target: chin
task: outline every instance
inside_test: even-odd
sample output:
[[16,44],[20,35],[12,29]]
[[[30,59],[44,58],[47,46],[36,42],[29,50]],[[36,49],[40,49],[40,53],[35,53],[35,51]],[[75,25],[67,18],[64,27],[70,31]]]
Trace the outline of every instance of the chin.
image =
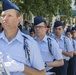
[[57,34],[57,36],[61,36],[61,34]]

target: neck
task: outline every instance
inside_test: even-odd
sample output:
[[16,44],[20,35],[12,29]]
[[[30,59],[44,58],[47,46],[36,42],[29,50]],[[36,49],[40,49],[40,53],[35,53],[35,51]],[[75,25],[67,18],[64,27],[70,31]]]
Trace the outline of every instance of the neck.
[[56,37],[58,40],[61,36],[62,35],[57,35]]
[[16,36],[16,35],[18,31],[19,30],[15,30],[7,31],[9,30],[4,30],[5,35],[9,42],[10,41]]
[[69,39],[71,40],[73,38],[70,37]]
[[37,36],[38,41],[40,41],[46,36]]

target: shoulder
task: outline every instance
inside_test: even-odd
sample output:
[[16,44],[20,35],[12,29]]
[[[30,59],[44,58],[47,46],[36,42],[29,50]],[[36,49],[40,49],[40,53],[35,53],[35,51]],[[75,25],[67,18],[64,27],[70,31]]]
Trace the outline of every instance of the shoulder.
[[71,45],[72,44],[70,39],[66,36],[64,36],[64,43],[68,44],[66,45]]
[[54,38],[50,37],[47,38],[52,41],[50,42],[52,43],[56,43],[56,40]]
[[27,38],[25,39],[31,43],[36,43],[36,41],[30,36],[26,34],[22,33],[22,36],[25,38]]
[[66,41],[70,41],[70,40],[67,36],[63,36],[63,37]]
[[51,37],[52,38],[56,39],[54,38],[57,36],[53,33]]
[[76,44],[76,40],[74,39],[73,40]]
[[52,40],[50,41],[55,41],[53,37],[49,36],[46,38]]

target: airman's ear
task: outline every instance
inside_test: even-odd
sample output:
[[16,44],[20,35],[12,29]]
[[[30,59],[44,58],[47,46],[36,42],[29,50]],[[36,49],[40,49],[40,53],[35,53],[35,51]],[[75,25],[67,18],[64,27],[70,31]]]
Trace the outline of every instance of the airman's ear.
[[18,22],[22,21],[21,20],[21,17],[18,17]]

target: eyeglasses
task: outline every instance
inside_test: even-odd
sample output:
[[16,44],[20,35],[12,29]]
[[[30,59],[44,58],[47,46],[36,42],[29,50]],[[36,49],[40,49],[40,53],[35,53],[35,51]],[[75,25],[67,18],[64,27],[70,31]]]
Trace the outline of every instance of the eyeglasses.
[[36,26],[34,27],[35,29],[39,28],[40,29],[45,28],[45,26]]

